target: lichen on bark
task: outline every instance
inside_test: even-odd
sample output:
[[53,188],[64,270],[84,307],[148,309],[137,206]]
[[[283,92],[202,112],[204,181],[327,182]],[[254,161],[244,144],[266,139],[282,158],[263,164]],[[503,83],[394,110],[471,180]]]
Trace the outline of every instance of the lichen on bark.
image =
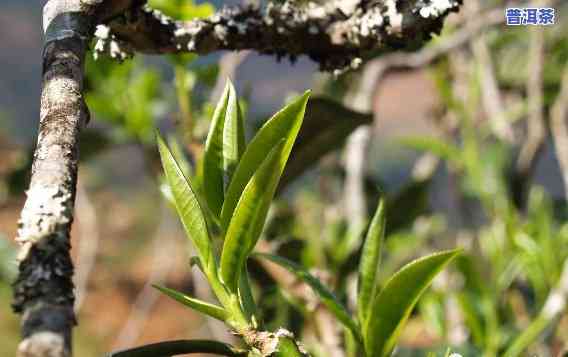
[[249,5],[223,8],[208,18],[188,21],[176,21],[147,6],[135,8],[123,16],[112,20],[108,24],[117,38],[127,43],[137,52],[154,53],[190,52],[200,54],[205,54],[220,50],[240,50],[251,49],[261,53],[295,61],[298,56],[306,55],[319,64],[321,69],[331,71],[355,68],[366,58],[399,49],[416,49],[441,30],[444,18],[450,13],[458,10],[462,0],[413,0],[407,1],[385,0],[356,1],[350,7],[340,6],[341,2],[333,2],[323,5],[312,2],[300,3],[290,0],[279,3],[268,3],[260,7]]
[[93,23],[94,5],[100,4],[102,0],[49,0],[44,8],[44,24],[43,73],[38,138],[27,197],[20,219],[17,240],[21,245],[18,276],[14,284],[13,310],[22,314],[22,341],[18,348],[18,356],[35,357],[66,357],[71,355],[71,327],[76,324],[73,308],[74,299],[72,278],[73,267],[70,255],[70,231],[72,222],[78,161],[78,133],[90,118],[82,96],[84,58]]

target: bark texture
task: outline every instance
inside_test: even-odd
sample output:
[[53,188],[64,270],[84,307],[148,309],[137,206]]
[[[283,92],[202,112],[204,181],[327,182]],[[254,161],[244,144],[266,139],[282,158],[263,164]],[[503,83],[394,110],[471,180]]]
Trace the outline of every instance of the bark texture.
[[27,199],[21,215],[17,239],[21,246],[19,257],[19,274],[14,284],[14,311],[23,314],[21,329],[23,338],[16,355],[23,357],[62,357],[71,355],[71,331],[76,322],[73,307],[74,299],[72,278],[73,268],[69,252],[70,246],[69,234],[72,223],[78,160],[78,133],[88,120],[89,115],[82,96],[83,80],[83,63],[87,44],[93,23],[93,12],[98,1],[72,0],[51,0],[44,6],[44,28],[43,73],[39,130]]
[[122,52],[135,51],[149,53],[191,52],[205,54],[220,50],[240,50],[251,49],[262,54],[274,55],[280,58],[287,57],[294,61],[299,55],[306,55],[319,64],[322,70],[342,70],[356,67],[367,57],[397,49],[416,49],[441,30],[445,16],[459,8],[461,0],[428,1],[422,0],[397,1],[393,0],[355,1],[330,1],[326,6],[310,2],[305,3],[288,0],[280,4],[269,3],[264,6],[225,7],[209,18],[183,22],[175,21],[146,6],[136,8],[125,15],[108,22],[112,37],[104,30],[97,48],[102,52],[107,51],[114,57],[123,57]]

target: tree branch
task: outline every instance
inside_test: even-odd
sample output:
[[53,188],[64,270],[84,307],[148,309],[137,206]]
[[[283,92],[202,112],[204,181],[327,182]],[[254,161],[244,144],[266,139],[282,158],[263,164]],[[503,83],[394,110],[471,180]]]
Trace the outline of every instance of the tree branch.
[[87,43],[93,26],[94,14],[102,0],[49,0],[43,10],[43,18],[45,38],[43,52],[43,75],[39,131],[27,201],[21,213],[17,241],[22,245],[19,256],[19,274],[14,284],[14,311],[23,314],[22,327],[23,340],[18,349],[18,356],[34,357],[44,356],[65,357],[71,355],[71,327],[76,324],[73,309],[74,298],[72,278],[73,268],[69,252],[70,246],[69,236],[72,221],[77,175],[78,147],[78,133],[88,120],[89,115],[82,96],[83,82],[83,64]]
[[392,0],[372,1],[359,0],[348,10],[339,2],[335,4],[317,5],[311,2],[301,5],[289,0],[281,4],[269,3],[261,8],[250,6],[224,8],[209,18],[184,22],[172,20],[147,6],[135,8],[121,17],[108,22],[114,36],[114,45],[103,35],[97,49],[109,52],[121,45],[126,50],[158,54],[162,53],[189,52],[205,54],[220,50],[240,50],[251,49],[263,54],[274,55],[279,58],[288,57],[293,61],[300,55],[306,55],[319,64],[322,70],[341,70],[358,66],[363,58],[398,49],[416,49],[441,30],[445,16],[459,9],[462,0],[452,0],[437,2],[425,2],[421,0],[399,1]]
[[[482,33],[476,38],[471,41],[470,47],[475,58],[475,62],[479,65],[479,77],[481,89],[481,100],[487,120],[493,134],[500,139],[510,144],[514,143],[514,136],[513,129],[507,119],[502,95],[497,78],[492,56],[491,55],[487,35]],[[481,4],[478,0],[467,2],[465,8],[467,17],[475,17],[479,10]]]

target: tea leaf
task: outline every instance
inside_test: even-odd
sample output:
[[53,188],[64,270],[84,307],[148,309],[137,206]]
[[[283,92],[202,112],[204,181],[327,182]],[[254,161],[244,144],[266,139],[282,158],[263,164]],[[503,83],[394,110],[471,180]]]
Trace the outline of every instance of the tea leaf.
[[285,107],[268,120],[258,132],[248,145],[237,167],[226,193],[221,213],[221,226],[226,230],[228,227],[242,192],[253,175],[271,150],[280,140],[285,139],[285,144],[279,158],[277,167],[275,167],[279,177],[282,173],[302,123],[306,106],[311,91],[306,91],[304,94]]
[[184,175],[180,167],[160,135],[156,135],[160,154],[167,181],[171,189],[177,210],[186,232],[196,247],[200,258],[204,265],[206,272],[216,274],[216,264],[211,245],[210,238],[203,210],[198,198],[190,182]]
[[220,214],[224,199],[224,194],[233,173],[244,151],[245,143],[243,121],[238,104],[236,92],[232,84],[229,80],[217,105],[214,113],[211,127],[206,141],[203,165],[203,174],[207,181],[204,187],[204,194],[210,208],[218,218]]
[[389,356],[395,345],[397,339],[413,308],[421,295],[426,289],[437,274],[453,259],[459,254],[460,250],[451,250],[433,254],[416,260],[408,264],[392,276],[374,299],[367,324],[364,328],[365,347],[369,356],[378,357]]
[[157,289],[161,292],[184,305],[209,316],[217,319],[221,321],[225,321],[228,316],[226,310],[218,306],[193,298],[175,290],[169,288],[153,285],[153,287]]
[[276,189],[281,173],[279,169],[282,152],[285,148],[285,141],[281,140],[280,144],[274,147],[246,186],[240,198],[226,233],[220,263],[221,278],[230,291],[237,292],[239,278],[247,258],[254,248],[262,231],[268,211]]
[[365,326],[373,297],[376,296],[377,278],[380,261],[385,230],[385,207],[384,200],[381,199],[367,233],[361,255],[359,267],[357,311],[359,322],[362,326]]

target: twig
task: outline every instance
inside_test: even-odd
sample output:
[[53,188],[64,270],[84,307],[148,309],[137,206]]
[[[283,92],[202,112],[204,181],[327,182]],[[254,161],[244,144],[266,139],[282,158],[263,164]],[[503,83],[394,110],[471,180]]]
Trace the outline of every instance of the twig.
[[447,54],[453,50],[466,45],[474,38],[490,28],[497,25],[503,24],[504,20],[503,12],[503,8],[494,8],[476,16],[460,29],[435,45],[429,46],[417,52],[407,53],[396,52],[379,58],[385,68],[420,68],[432,62],[443,55]]
[[[344,180],[343,199],[344,214],[348,224],[350,236],[347,240],[346,254],[350,253],[367,221],[367,203],[364,185],[366,173],[366,166],[370,142],[372,137],[373,124],[359,126],[348,138],[344,151],[345,182]],[[368,113],[373,111],[373,100],[377,82],[381,78],[380,65],[376,62],[372,62],[366,65],[360,76],[360,80],[354,82],[344,99],[345,105],[350,105],[354,110]]]
[[[481,99],[491,128],[495,136],[508,143],[513,143],[514,139],[513,131],[511,126],[507,121],[501,93],[497,81],[495,74],[495,70],[487,42],[487,36],[483,33],[478,37],[472,40],[471,47],[472,51],[479,66],[481,91]],[[475,16],[475,13],[479,11],[479,1],[470,1],[466,3],[466,13],[470,16]]]
[[240,65],[251,53],[250,51],[241,51],[237,52],[232,52],[225,54],[220,58],[219,63],[219,71],[215,85],[211,93],[210,98],[210,102],[215,103],[218,101],[222,94],[227,78],[231,78],[234,79],[237,69]]
[[366,171],[366,166],[369,146],[372,135],[372,126],[365,125],[356,129],[350,137],[348,138],[344,153],[345,180],[343,194],[344,214],[352,234],[356,234],[361,231],[367,220],[367,207],[366,196],[364,186]]
[[466,45],[473,39],[481,34],[489,28],[504,23],[503,8],[496,8],[485,12],[476,16],[460,29],[443,39],[438,43],[424,48],[416,52],[395,52],[381,56],[373,60],[368,62],[360,79],[361,83],[360,86],[366,90],[359,90],[359,94],[367,97],[362,99],[359,95],[352,98],[356,104],[358,108],[371,108],[371,102],[374,94],[383,77],[390,71],[402,69],[416,69],[424,67],[441,57]]

